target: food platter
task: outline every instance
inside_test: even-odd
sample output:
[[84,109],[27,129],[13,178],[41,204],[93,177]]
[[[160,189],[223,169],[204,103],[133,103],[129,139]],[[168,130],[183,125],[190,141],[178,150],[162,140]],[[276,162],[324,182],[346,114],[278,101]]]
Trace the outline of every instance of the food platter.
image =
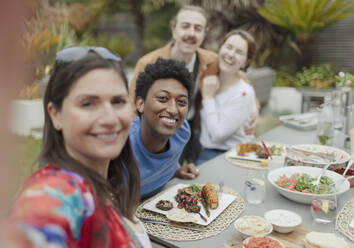
[[[286,150],[285,163],[287,166],[298,165],[317,167],[321,168],[330,162],[332,163],[329,169],[333,170],[345,166],[349,159],[350,161],[350,155],[346,152],[340,149],[334,147],[312,144],[299,144],[292,147],[303,151],[307,151],[313,153],[320,154],[319,156],[314,156],[311,154],[307,154],[306,152],[302,152],[302,153]],[[329,160],[325,158],[321,158],[321,154],[322,154],[333,157],[333,161],[329,161]]]
[[[238,147],[235,147],[230,150],[228,154],[229,158],[242,160],[246,158],[246,159],[250,159],[257,162],[261,162],[262,161],[266,159],[264,158],[260,158],[257,154],[256,152],[252,151],[253,152],[248,152],[240,153]],[[271,153],[272,157],[273,160],[281,162],[284,160],[285,150],[284,145],[282,144],[270,142],[265,142],[265,144]],[[255,144],[261,145],[261,143],[259,142],[255,142]]]
[[[195,223],[201,225],[206,226],[212,222],[216,218],[236,199],[235,195],[220,192],[218,195],[219,197],[219,206],[215,209],[210,209],[210,217],[207,218],[207,221],[205,221],[196,213],[189,213],[193,218]],[[177,201],[174,199],[179,189],[184,188],[190,186],[186,184],[177,184],[166,190],[165,192],[144,205],[143,208],[144,209],[165,215],[167,215],[167,211],[162,210],[156,207],[156,204],[161,200],[168,200],[173,203],[174,208],[177,208]],[[201,207],[200,212],[203,216],[207,216],[203,207],[202,209]]]

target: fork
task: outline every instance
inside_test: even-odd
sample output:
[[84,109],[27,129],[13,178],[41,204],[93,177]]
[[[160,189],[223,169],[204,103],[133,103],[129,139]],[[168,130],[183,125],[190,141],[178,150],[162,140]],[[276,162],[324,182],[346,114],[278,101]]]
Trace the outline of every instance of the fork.
[[218,195],[223,192],[223,189],[224,183],[225,182],[221,181],[219,183]]
[[222,195],[221,193],[223,192],[223,190],[224,182],[222,181],[220,181],[219,184],[219,188],[217,192],[218,197],[219,201],[219,203]]

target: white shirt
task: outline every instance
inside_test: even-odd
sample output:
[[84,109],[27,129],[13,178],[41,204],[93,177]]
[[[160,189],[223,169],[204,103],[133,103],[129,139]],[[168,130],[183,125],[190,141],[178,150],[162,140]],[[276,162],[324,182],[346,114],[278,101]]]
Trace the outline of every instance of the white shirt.
[[257,113],[257,109],[254,89],[248,84],[244,80],[240,79],[236,84],[227,90],[214,96],[212,99],[206,99],[202,101],[201,118],[201,132],[200,141],[203,147],[213,149],[218,149],[227,150],[236,145],[236,143],[243,142],[249,142],[254,139],[254,135],[246,135],[244,131],[245,126],[249,125],[252,119],[252,116]]

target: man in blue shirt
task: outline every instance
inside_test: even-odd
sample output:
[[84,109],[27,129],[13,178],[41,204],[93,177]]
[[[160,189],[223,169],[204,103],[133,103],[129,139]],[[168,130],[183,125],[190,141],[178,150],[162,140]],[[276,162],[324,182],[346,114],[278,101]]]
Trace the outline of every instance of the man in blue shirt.
[[191,93],[191,75],[183,62],[178,62],[174,60],[160,58],[153,64],[147,65],[144,71],[139,74],[136,85],[135,98],[136,109],[139,116],[134,119],[131,126],[129,137],[133,151],[135,157],[140,170],[141,182],[141,194],[143,199],[151,196],[162,190],[166,183],[174,176],[187,179],[193,179],[199,174],[199,170],[193,165],[180,166],[179,159],[185,145],[188,141],[191,133],[189,125],[185,119],[187,115]]

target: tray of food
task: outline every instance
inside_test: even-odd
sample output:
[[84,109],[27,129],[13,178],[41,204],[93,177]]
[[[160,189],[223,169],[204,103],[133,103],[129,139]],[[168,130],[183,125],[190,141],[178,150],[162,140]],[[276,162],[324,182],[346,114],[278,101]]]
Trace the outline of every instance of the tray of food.
[[[229,158],[236,159],[253,161],[262,163],[260,164],[262,165],[267,165],[269,164],[261,161],[269,160],[269,156],[263,145],[260,143],[238,143],[236,147],[230,150],[228,154]],[[272,159],[276,160],[283,161],[285,152],[284,147],[284,145],[270,142],[265,142],[265,145],[270,153],[272,157]]]
[[165,215],[170,220],[176,222],[190,222],[205,226],[209,224],[218,216],[235,200],[236,196],[218,191],[218,187],[212,184],[198,185],[194,184],[190,185],[182,184],[178,184],[166,190],[165,192],[144,205],[142,208],[148,210]]

